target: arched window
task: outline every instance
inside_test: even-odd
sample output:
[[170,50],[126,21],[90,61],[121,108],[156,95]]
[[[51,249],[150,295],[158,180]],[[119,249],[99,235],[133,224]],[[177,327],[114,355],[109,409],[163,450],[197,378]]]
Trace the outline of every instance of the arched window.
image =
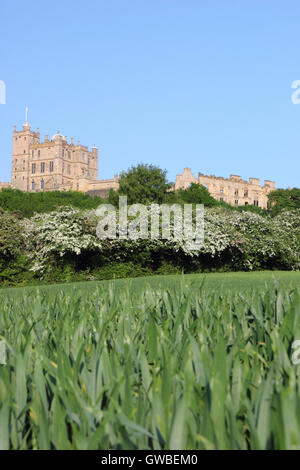
[[35,188],[35,183],[36,182],[32,181],[32,189],[34,192]]
[[41,180],[40,187],[42,191],[44,188],[44,180]]

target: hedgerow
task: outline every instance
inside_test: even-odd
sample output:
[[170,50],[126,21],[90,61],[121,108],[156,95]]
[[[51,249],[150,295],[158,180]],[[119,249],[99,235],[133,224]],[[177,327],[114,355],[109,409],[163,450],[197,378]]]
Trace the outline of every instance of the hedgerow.
[[121,263],[134,263],[145,268],[155,270],[161,268],[162,264],[172,264],[188,272],[220,269],[237,270],[277,269],[300,270],[300,211],[283,212],[274,218],[264,217],[254,213],[229,211],[219,208],[205,209],[204,244],[200,250],[191,249],[187,240],[181,240],[121,239],[101,240],[96,236],[97,217],[95,211],[82,211],[71,208],[62,208],[48,214],[40,214],[20,222],[23,228],[24,250],[30,263],[30,268],[39,278],[63,265],[70,265],[74,271],[86,270],[91,271],[105,265]]

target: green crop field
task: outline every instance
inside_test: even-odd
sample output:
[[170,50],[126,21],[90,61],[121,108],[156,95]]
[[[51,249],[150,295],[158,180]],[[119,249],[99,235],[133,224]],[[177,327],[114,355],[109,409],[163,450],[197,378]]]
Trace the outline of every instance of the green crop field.
[[273,449],[300,449],[300,367],[292,360],[294,340],[300,340],[300,272],[260,272],[178,276],[166,276],[128,280],[94,282],[1,290],[0,298],[0,449]]

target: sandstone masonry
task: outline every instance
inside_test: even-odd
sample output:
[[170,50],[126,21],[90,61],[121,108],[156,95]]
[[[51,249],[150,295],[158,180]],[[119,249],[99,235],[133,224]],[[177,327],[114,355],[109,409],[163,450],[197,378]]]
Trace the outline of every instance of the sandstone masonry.
[[43,143],[40,139],[39,129],[35,132],[31,129],[29,124],[25,123],[22,130],[18,131],[14,127],[13,141],[11,187],[29,192],[59,190],[77,190],[94,194],[98,194],[105,197],[111,188],[116,189],[119,187],[117,174],[113,179],[107,180],[98,180],[98,149],[94,146],[90,152],[88,147],[83,145],[79,142],[75,145],[72,137],[69,143],[66,137],[58,133],[50,140],[47,134]]
[[230,175],[229,179],[212,175],[208,176],[198,172],[198,179],[193,174],[190,168],[185,168],[182,174],[176,176],[176,180],[173,190],[186,189],[192,182],[200,184],[206,187],[211,195],[217,200],[221,200],[235,206],[246,205],[255,205],[263,208],[267,208],[268,198],[268,194],[272,191],[276,189],[274,181],[265,180],[263,186],[260,186],[260,180],[257,178],[249,178],[249,182],[236,175]]

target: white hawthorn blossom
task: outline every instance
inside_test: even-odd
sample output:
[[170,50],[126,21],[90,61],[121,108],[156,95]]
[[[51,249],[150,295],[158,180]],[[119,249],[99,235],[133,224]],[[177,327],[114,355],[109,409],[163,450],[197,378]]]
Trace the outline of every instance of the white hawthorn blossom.
[[[50,213],[36,215],[23,222],[26,254],[31,262],[31,269],[37,273],[43,273],[53,260],[62,258],[68,254],[79,256],[86,252],[105,253],[109,259],[116,261],[125,260],[127,256],[139,249],[158,250],[166,250],[174,252],[174,256],[179,252],[192,259],[196,259],[204,255],[214,259],[220,257],[226,253],[239,269],[249,270],[278,265],[287,269],[300,270],[300,210],[286,211],[273,218],[269,217],[263,217],[255,213],[234,211],[221,208],[204,209],[204,243],[200,249],[195,249],[192,233],[181,239],[167,239],[159,238],[151,239],[151,226],[149,222],[149,237],[145,239],[120,239],[117,232],[116,238],[102,240],[97,237],[96,230],[98,219],[95,210],[83,211],[69,207],[64,207]],[[171,224],[173,229],[173,221],[171,217]]]

